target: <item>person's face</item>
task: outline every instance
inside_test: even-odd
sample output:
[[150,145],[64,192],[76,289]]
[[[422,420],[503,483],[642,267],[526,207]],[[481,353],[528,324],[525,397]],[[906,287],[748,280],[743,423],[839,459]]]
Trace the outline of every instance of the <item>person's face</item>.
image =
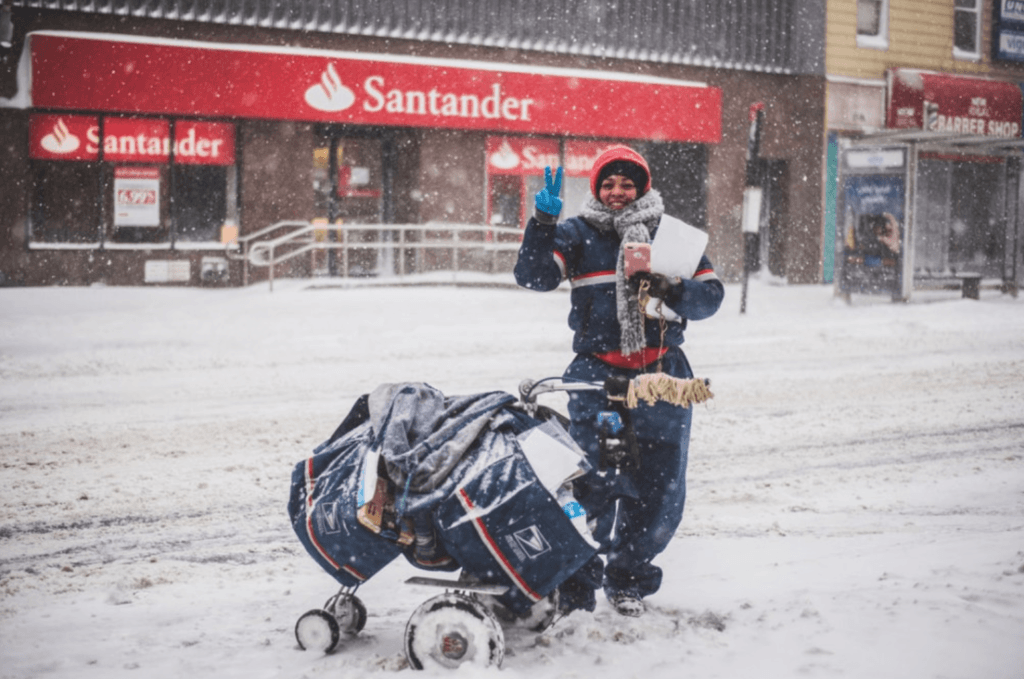
[[620,210],[637,199],[637,188],[635,184],[630,178],[620,175],[609,175],[600,183],[598,197],[601,203],[613,210]]

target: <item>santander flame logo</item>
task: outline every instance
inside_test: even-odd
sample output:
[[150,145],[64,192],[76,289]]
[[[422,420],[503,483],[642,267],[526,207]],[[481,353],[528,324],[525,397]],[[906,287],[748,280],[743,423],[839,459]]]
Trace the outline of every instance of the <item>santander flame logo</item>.
[[521,158],[515,152],[507,140],[504,140],[498,150],[491,154],[489,161],[492,166],[499,169],[510,170],[519,166]]
[[311,86],[305,93],[305,100],[308,105],[315,109],[326,112],[335,112],[347,109],[355,102],[355,93],[343,84],[333,65],[329,63],[318,84]]
[[41,139],[40,144],[46,151],[56,154],[64,154],[73,152],[79,148],[81,140],[69,130],[63,119],[58,119],[52,131]]

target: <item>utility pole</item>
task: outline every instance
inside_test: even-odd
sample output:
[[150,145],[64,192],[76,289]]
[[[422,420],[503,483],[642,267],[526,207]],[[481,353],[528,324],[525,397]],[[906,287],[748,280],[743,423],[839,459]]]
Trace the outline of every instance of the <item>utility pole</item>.
[[744,237],[744,266],[740,311],[741,315],[746,312],[746,301],[749,276],[757,261],[759,249],[759,231],[762,200],[762,188],[759,158],[760,135],[764,114],[764,104],[760,102],[751,105],[749,114],[750,124],[746,162],[746,178],[742,209],[742,221],[741,226]]

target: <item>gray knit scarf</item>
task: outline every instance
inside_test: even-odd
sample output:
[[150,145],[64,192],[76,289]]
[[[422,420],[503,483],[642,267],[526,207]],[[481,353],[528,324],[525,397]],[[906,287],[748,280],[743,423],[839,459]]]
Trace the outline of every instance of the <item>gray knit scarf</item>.
[[628,242],[647,243],[651,241],[651,234],[659,222],[665,208],[659,192],[652,189],[638,199],[621,210],[611,210],[591,195],[581,208],[580,217],[604,233],[613,230],[619,236],[620,246],[616,269],[616,291],[617,315],[620,326],[620,351],[625,355],[636,353],[645,347],[644,319],[639,307],[637,295],[630,290],[624,275],[624,258],[622,244]]

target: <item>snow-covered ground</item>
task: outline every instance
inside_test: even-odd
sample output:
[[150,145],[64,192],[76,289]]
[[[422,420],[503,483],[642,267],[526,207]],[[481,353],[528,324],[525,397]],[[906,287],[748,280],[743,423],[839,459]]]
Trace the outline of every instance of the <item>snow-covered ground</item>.
[[[291,531],[285,509],[291,468],[332,432],[357,397],[384,382],[426,381],[449,395],[501,389],[515,393],[520,379],[558,375],[569,360],[568,294],[475,287],[364,287],[312,289],[297,281],[279,281],[275,289],[61,288],[0,290],[0,676],[7,678],[354,677],[409,673],[401,650],[404,625],[415,606],[437,592],[402,584],[416,570],[396,561],[359,589],[370,615],[365,631],[332,656],[298,650],[292,631],[297,617],[335,592],[334,581],[308,557]],[[680,533],[660,560],[666,581],[640,620],[619,618],[602,599],[595,614],[575,613],[542,634],[509,629],[503,669],[472,673],[506,677],[893,678],[1021,679],[1024,663],[1024,302],[986,290],[980,301],[960,300],[955,293],[918,294],[909,305],[857,296],[849,306],[822,286],[780,286],[754,281],[745,315],[739,314],[739,286],[729,286],[725,305],[714,318],[691,324],[685,347],[698,375],[711,378],[715,399],[695,412],[687,511]]]

